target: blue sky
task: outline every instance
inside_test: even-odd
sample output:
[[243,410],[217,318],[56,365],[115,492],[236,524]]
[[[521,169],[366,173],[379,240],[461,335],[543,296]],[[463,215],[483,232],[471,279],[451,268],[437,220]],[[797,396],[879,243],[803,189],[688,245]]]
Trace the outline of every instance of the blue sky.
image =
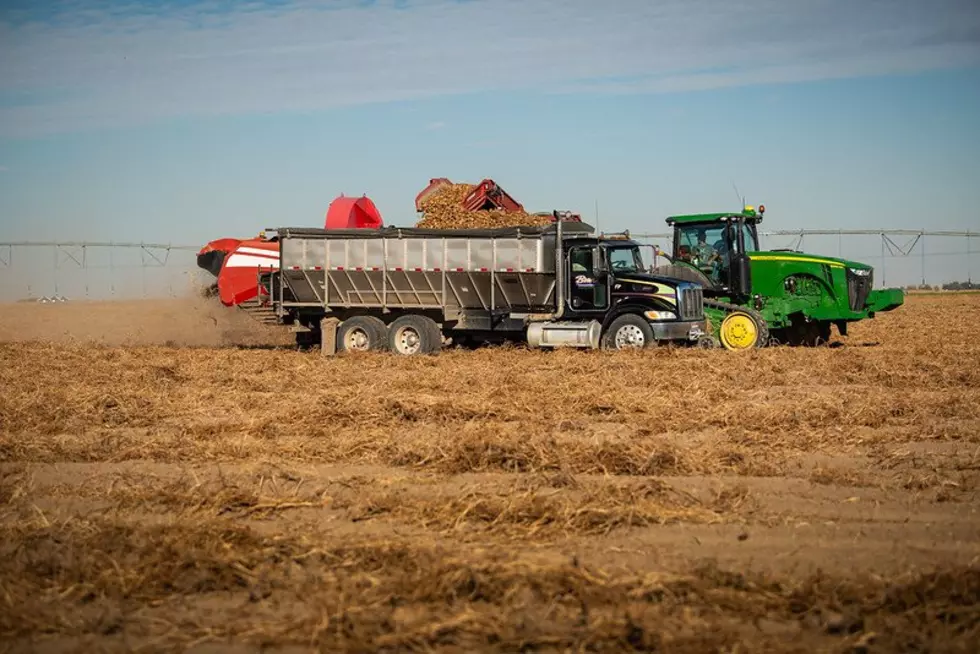
[[469,182],[492,176],[531,210],[573,209],[590,216],[598,200],[603,227],[662,232],[666,214],[735,208],[734,181],[750,202],[767,204],[768,227],[980,229],[980,4],[974,0],[729,0],[606,0],[438,0],[295,2],[39,2],[0,0],[0,241],[26,239],[144,240],[194,244],[282,225],[319,225],[330,201],[340,193],[371,195],[389,224],[414,224],[414,195],[434,176]]

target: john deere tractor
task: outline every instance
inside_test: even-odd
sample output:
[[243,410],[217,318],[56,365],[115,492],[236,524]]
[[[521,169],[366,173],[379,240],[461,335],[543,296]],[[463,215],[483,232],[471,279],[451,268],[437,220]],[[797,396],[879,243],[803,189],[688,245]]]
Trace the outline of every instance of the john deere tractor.
[[757,226],[762,221],[765,207],[760,205],[757,211],[749,205],[740,212],[670,216],[666,221],[673,229],[673,253],[666,257],[668,263],[657,268],[656,273],[697,282],[704,286],[705,308],[715,340],[729,350],[742,350],[780,344],[812,346],[828,342],[834,324],[842,336],[846,335],[848,323],[874,317],[877,312],[891,311],[904,303],[904,292],[897,288],[873,290],[873,268],[862,263],[786,250],[762,251],[759,245]]

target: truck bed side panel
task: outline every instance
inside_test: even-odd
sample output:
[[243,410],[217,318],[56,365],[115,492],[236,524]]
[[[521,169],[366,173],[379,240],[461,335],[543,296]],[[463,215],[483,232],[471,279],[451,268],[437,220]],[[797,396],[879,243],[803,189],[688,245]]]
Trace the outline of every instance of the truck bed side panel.
[[554,304],[554,286],[553,239],[544,237],[504,238],[313,238],[299,236],[281,239],[281,275],[294,299],[290,304],[305,306],[440,309],[449,317],[465,310],[528,312],[543,311]]

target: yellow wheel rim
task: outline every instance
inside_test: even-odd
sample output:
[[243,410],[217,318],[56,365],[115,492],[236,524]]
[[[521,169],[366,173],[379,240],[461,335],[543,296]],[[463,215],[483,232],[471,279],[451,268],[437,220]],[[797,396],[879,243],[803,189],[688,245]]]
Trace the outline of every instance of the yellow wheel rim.
[[731,313],[723,320],[720,330],[720,339],[725,349],[734,350],[750,349],[756,346],[759,336],[758,328],[755,322],[749,315],[742,313]]

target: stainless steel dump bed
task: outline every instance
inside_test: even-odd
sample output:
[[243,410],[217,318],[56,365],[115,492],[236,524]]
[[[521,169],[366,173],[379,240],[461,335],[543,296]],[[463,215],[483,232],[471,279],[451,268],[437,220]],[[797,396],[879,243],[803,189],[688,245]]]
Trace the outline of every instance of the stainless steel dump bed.
[[[409,228],[330,230],[285,228],[277,230],[280,242],[279,288],[270,289],[282,306],[320,306],[326,308],[367,307],[433,309],[441,310],[447,319],[457,319],[460,313],[472,310],[511,313],[546,311],[555,307],[555,226],[527,227],[486,230],[436,230]],[[592,228],[582,223],[562,226],[562,238],[593,235]]]

